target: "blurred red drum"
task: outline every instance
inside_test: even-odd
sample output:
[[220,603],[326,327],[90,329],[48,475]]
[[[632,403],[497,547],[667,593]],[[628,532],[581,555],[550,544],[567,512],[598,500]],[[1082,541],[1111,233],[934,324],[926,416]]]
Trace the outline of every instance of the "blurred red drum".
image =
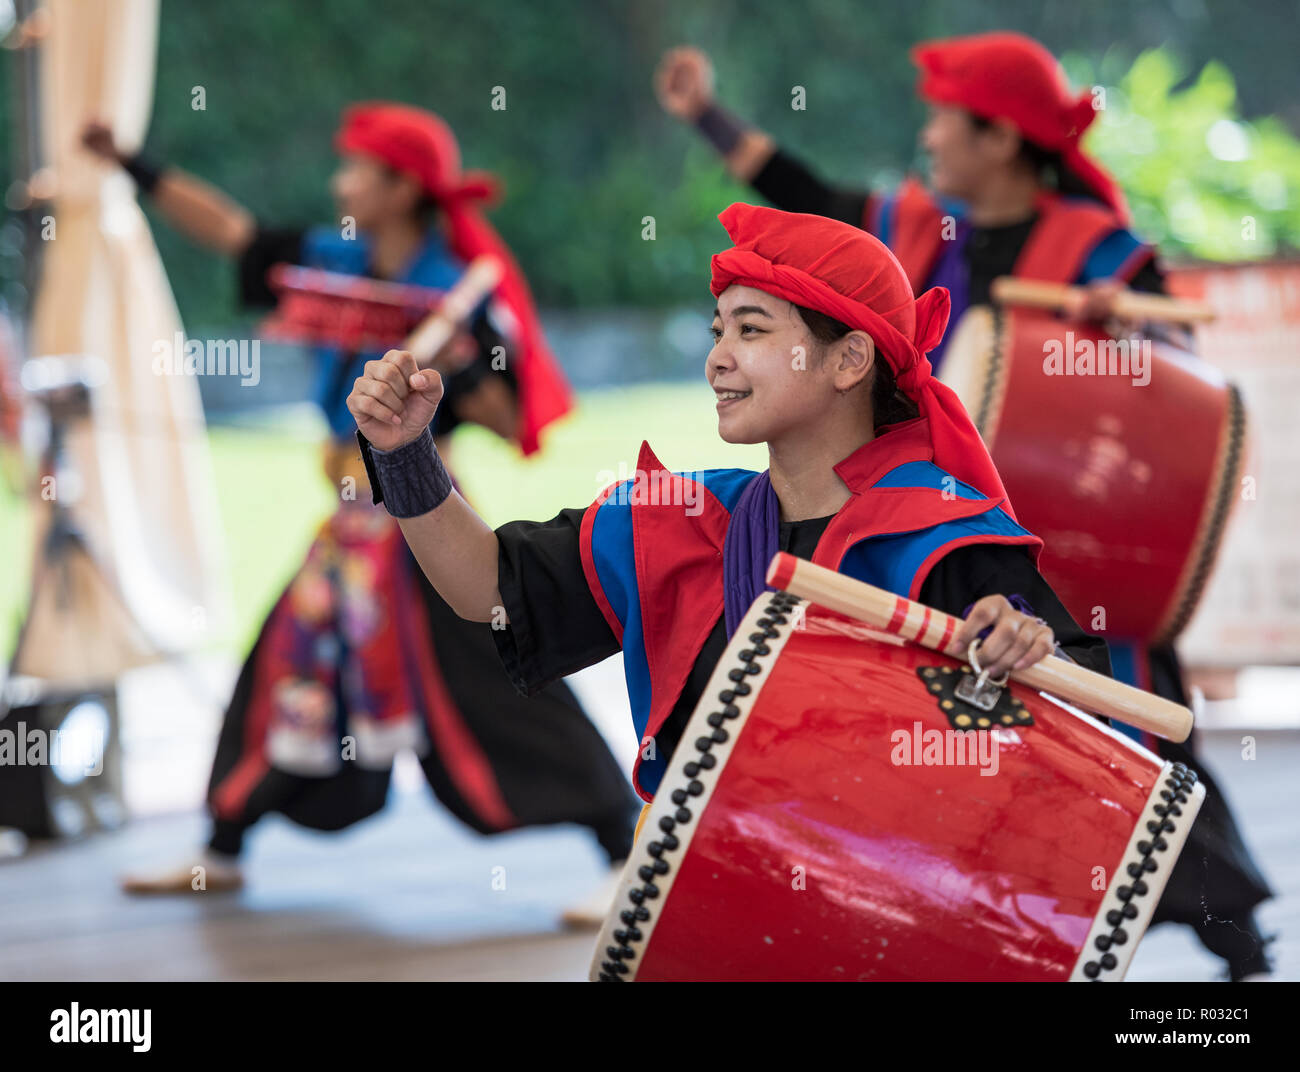
[[591,967],[592,980],[966,980],[1049,981],[1122,979],[1205,795],[1193,772],[1163,761],[1081,712],[1012,683],[989,711],[967,705],[953,694],[965,671],[957,661],[776,592],[755,601],[721,659],[644,820]]
[[1240,483],[1246,424],[1239,392],[1212,367],[1170,344],[1149,339],[1115,340],[1096,327],[1033,310],[975,306],[956,325],[939,376],[957,392],[987,444],[1021,524],[1046,542],[1038,567],[1084,629],[1155,644],[1172,642],[1191,618],[1211,572]]

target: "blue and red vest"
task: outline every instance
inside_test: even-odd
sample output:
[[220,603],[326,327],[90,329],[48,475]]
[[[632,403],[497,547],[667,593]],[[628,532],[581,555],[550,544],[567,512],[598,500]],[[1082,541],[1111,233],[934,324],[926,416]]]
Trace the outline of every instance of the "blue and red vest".
[[[345,402],[368,361],[382,358],[384,350],[350,352],[336,346],[321,345],[313,348],[316,376],[313,397],[325,416],[334,438],[351,442],[356,430],[356,423]],[[302,261],[305,266],[370,278],[370,243],[364,235],[345,240],[336,228],[316,227],[305,232],[302,247]],[[465,267],[451,252],[438,231],[430,230],[425,242],[400,274],[393,277],[394,282],[413,284],[444,291],[451,288],[461,277]]]
[[[1107,277],[1126,282],[1154,256],[1154,249],[1136,237],[1110,208],[1091,199],[1042,193],[1036,203],[1037,220],[1012,272],[1016,277],[1062,283],[1082,283]],[[946,216],[958,226],[965,222],[961,203],[940,199],[914,179],[907,179],[889,198],[869,199],[864,227],[886,244],[897,257],[918,294],[928,287],[943,254],[954,247],[953,236],[944,229]]]
[[[672,711],[703,648],[724,609],[723,550],[733,508],[755,471],[722,468],[695,473],[669,473],[643,442],[634,478],[609,486],[585,512],[580,537],[582,563],[589,589],[623,650],[626,681],[635,729],[642,743],[657,734]],[[934,564],[953,549],[973,543],[1024,545],[1036,560],[1043,542],[1019,525],[1003,507],[1004,499],[991,499],[934,465],[927,420],[919,418],[890,427],[833,468],[850,491],[850,498],[827,525],[811,561],[909,598],[915,598]],[[649,760],[641,750],[633,771],[633,783],[642,799],[652,799],[670,759],[656,750]]]

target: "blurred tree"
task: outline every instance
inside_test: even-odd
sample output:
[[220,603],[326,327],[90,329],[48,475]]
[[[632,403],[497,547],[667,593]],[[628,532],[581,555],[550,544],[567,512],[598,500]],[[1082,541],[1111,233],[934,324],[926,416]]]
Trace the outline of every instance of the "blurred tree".
[[[1254,259],[1269,256],[1300,243],[1300,141],[1272,116],[1247,123],[1239,116],[1234,78],[1220,62],[1207,63],[1193,82],[1177,90],[1186,74],[1166,49],[1145,51],[1106,93],[1104,110],[1088,134],[1089,148],[1110,167],[1126,191],[1138,230],[1166,253],[1216,260]],[[1065,64],[1077,83],[1106,85],[1105,74],[1082,57],[1066,57]]]
[[[227,0],[213,5],[163,0],[150,149],[226,189],[269,224],[327,222],[335,216],[327,185],[335,160],[330,141],[342,107],[356,99],[389,98],[420,104],[445,115],[461,139],[466,165],[493,170],[505,181],[506,198],[491,216],[523,262],[543,304],[555,306],[664,305],[701,299],[710,256],[724,240],[715,214],[730,201],[752,195],[726,178],[712,153],[656,107],[650,76],[663,49],[686,41],[707,48],[715,59],[721,98],[838,182],[887,185],[921,164],[915,141],[923,117],[907,49],[925,38],[1012,27],[1076,54],[1076,79],[1114,87],[1093,144],[1130,190],[1140,229],[1172,250],[1215,256],[1258,256],[1300,241],[1295,148],[1285,124],[1300,129],[1300,74],[1293,60],[1295,3],[1288,0],[1212,5],[1200,0],[1090,0],[914,0],[908,4],[866,5],[860,0],[710,0],[627,0],[549,0],[544,5],[505,0]],[[233,271],[159,225],[155,231],[187,325],[198,333],[235,317]],[[1251,246],[1238,237],[1246,215],[1255,216],[1261,237]],[[0,95],[0,151],[9,135],[7,98]],[[1202,74],[1185,89],[1174,56]],[[793,87],[805,88],[806,110],[791,108]],[[0,159],[0,181],[7,185],[12,173],[7,150]],[[655,218],[655,241],[642,239],[646,216]],[[491,107],[497,86],[505,91],[505,110]],[[194,108],[194,87],[203,87],[205,109]]]

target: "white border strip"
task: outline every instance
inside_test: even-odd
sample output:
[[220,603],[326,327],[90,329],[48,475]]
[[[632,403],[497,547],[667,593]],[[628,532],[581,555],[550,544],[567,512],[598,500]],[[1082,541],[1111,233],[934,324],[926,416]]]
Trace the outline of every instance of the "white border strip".
[[[1155,851],[1150,855],[1159,865],[1155,872],[1144,872],[1142,879],[1148,887],[1148,893],[1125,902],[1117,896],[1118,887],[1131,885],[1135,881],[1126,871],[1127,865],[1141,859],[1138,842],[1155,838],[1146,828],[1147,821],[1161,821],[1163,817],[1155,813],[1154,808],[1163,802],[1160,793],[1174,770],[1172,763],[1164,762],[1114,874],[1110,875],[1107,889],[1081,952],[1069,977],[1070,982],[1091,981],[1082,969],[1090,961],[1099,962],[1106,952],[1113,953],[1118,962],[1115,968],[1101,971],[1098,977],[1101,981],[1118,982],[1123,980],[1187,839],[1205,796],[1205,787],[1199,780],[1193,785],[1186,804],[1178,804],[1183,814],[1173,818],[1176,830],[1160,834],[1169,844],[1164,851]],[[1115,928],[1106,919],[1107,912],[1123,909],[1125,903],[1137,906],[1138,915],[1119,924],[1128,936],[1123,945],[1111,944],[1105,952],[1096,947],[1096,938],[1101,935],[1110,935]]]
[[[604,971],[601,963],[610,960],[606,947],[624,945],[613,936],[615,931],[627,928],[619,913],[636,908],[628,896],[630,890],[646,885],[637,872],[640,867],[654,864],[655,859],[646,849],[650,842],[664,836],[658,824],[663,817],[673,817],[679,806],[672,801],[671,794],[689,781],[680,769],[688,762],[700,760],[693,743],[698,737],[713,734],[707,716],[723,706],[717,698],[722,690],[733,687],[729,672],[745,665],[739,658],[739,651],[755,646],[749,635],[758,630],[757,619],[770,615],[773,592],[764,592],[749,609],[718,662],[680,740],[627,861],[614,904],[598,936],[588,979],[598,982]],[[733,749],[772,669],[794,629],[795,615],[789,612],[787,624],[772,623],[779,635],[765,639],[770,653],[754,657],[759,673],[745,676],[751,692],[734,700],[740,714],[723,724],[730,738],[723,744],[715,743],[708,753],[718,760],[711,769],[701,769],[696,779],[705,787],[702,793],[687,800],[692,820],[673,829],[680,845],[662,857],[669,865],[668,873],[653,878],[659,896],[642,901],[650,918],[636,924],[642,939],[629,945],[636,955],[622,961],[629,969],[620,979],[634,982],[642,955],[649,946],[656,921],[665,909],[674,881]]]

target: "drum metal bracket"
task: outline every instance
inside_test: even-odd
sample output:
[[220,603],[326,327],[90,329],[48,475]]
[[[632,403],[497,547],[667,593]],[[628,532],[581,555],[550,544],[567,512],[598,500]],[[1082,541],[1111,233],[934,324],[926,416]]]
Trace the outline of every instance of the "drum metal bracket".
[[918,667],[916,671],[953,728],[959,730],[988,729],[998,726],[1027,726],[1033,724],[1033,719],[1027,708],[1001,684],[989,681],[986,676],[967,663],[958,668],[950,665]]

